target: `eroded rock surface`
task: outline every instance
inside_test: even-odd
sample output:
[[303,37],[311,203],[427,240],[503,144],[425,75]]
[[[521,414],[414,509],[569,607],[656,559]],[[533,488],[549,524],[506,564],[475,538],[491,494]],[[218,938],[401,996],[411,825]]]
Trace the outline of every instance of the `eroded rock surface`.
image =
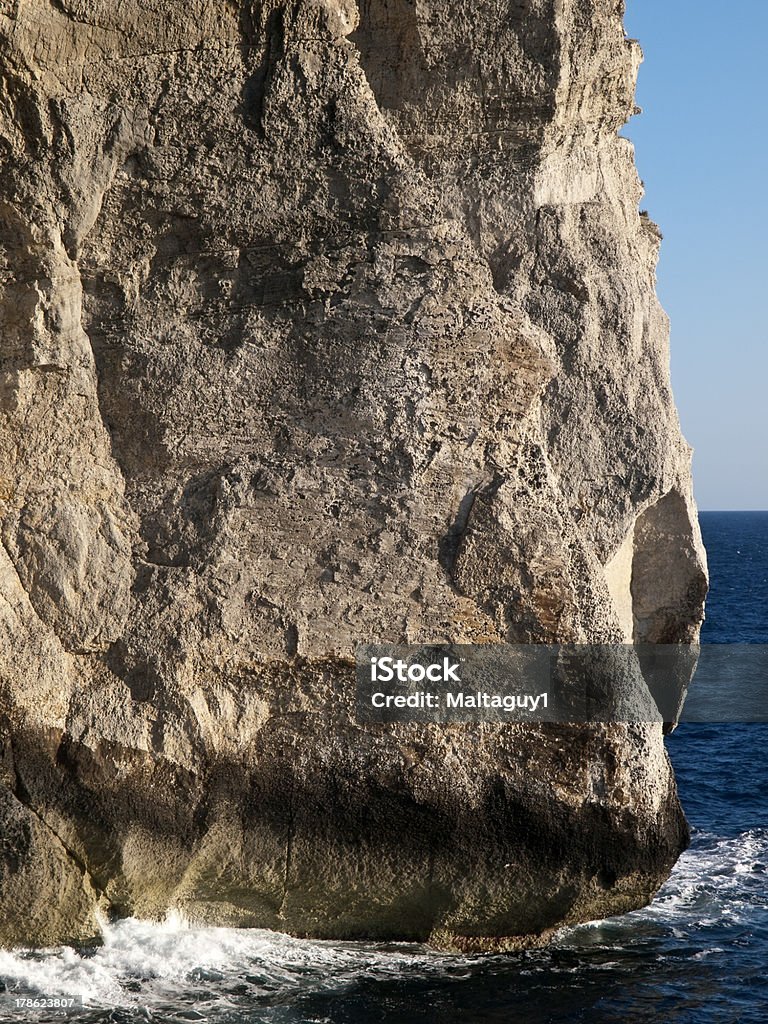
[[707,574],[690,490],[690,451],[681,436],[668,381],[667,322],[653,291],[660,232],[637,208],[641,195],[630,143],[617,134],[632,113],[639,48],[622,32],[622,3],[612,1],[274,0],[239,2],[8,0],[0,5],[0,182],[0,515],[0,942],[77,941],[97,933],[96,913],[158,916],[175,906],[197,921],[264,926],[312,936],[417,938],[466,949],[539,943],[558,925],[627,910],[650,900],[688,839],[659,726],[360,726],[354,721],[353,650],[357,642],[692,642],[702,617]]

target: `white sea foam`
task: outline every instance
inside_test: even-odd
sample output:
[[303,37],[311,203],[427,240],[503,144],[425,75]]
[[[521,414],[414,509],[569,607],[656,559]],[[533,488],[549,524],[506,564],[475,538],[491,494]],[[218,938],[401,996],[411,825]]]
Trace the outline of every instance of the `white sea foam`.
[[415,945],[314,942],[264,930],[192,927],[174,913],[161,924],[129,919],[103,926],[103,945],[81,953],[68,947],[37,952],[0,950],[0,977],[8,988],[7,999],[17,993],[81,999],[86,1006],[130,1007],[143,1004],[160,995],[166,1000],[196,987],[204,1000],[206,992],[218,998],[221,990],[236,985],[252,999],[290,994],[293,990],[342,990],[366,976],[376,977],[449,972],[460,975],[471,961],[440,955]]
[[606,934],[631,932],[640,923],[668,927],[676,938],[682,939],[705,928],[749,922],[758,908],[768,912],[768,829],[752,829],[736,837],[726,838],[698,832],[691,847],[681,856],[669,880],[648,907],[620,917],[611,918],[564,930],[558,941],[567,947],[578,943],[585,932],[598,930]]
[[754,829],[733,838],[724,839],[704,834],[697,836],[694,846],[681,857],[670,880],[650,907],[643,912],[647,918],[671,922],[689,919],[699,924],[716,923],[726,918],[740,920],[753,913],[756,906],[768,907],[766,876],[768,870],[768,829]]

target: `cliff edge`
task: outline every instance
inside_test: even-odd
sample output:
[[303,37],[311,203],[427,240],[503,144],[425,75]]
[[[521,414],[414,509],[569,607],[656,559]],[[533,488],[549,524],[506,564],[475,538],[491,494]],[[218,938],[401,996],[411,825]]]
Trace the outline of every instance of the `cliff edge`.
[[174,906],[196,921],[267,927],[307,936],[418,939],[467,950],[541,943],[558,926],[636,908],[651,899],[688,840],[659,724],[501,726],[359,725],[354,718],[354,649],[357,642],[695,642],[703,612],[707,573],[690,487],[690,450],[681,436],[668,378],[668,325],[654,292],[659,229],[642,213],[632,147],[618,132],[632,114],[639,47],[625,36],[617,0],[476,0],[227,0],[4,0],[0,5],[0,842],[0,943],[42,944],[93,939],[101,914],[159,917]]

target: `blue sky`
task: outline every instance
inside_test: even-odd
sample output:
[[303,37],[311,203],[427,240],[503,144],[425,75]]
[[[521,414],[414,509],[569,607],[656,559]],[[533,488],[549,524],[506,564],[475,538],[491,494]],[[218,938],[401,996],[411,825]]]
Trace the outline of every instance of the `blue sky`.
[[626,34],[640,40],[646,58],[639,75],[638,102],[644,111],[623,130],[635,144],[638,168],[647,192],[641,205],[661,227],[664,239],[658,273],[658,292],[672,322],[672,368],[674,389],[686,437],[695,448],[694,479],[701,509],[768,509],[768,0],[628,0]]

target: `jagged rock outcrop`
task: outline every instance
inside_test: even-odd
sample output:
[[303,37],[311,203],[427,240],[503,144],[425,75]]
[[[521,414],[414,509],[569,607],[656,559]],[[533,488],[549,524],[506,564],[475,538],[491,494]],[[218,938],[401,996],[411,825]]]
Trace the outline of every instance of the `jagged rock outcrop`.
[[161,915],[173,905],[198,920],[272,927],[300,935],[417,938],[466,949],[541,942],[558,925],[626,910],[650,900],[687,840],[659,724],[586,726],[360,726],[353,715],[356,642],[694,641],[707,585],[690,486],[689,459],[669,389],[666,320],[653,291],[659,232],[643,213],[631,145],[617,133],[632,113],[639,48],[622,33],[622,4],[611,0],[534,0],[466,5],[452,0],[193,0],[9,0],[0,4],[0,181],[0,515],[0,942],[46,943],[92,938],[99,913]]

